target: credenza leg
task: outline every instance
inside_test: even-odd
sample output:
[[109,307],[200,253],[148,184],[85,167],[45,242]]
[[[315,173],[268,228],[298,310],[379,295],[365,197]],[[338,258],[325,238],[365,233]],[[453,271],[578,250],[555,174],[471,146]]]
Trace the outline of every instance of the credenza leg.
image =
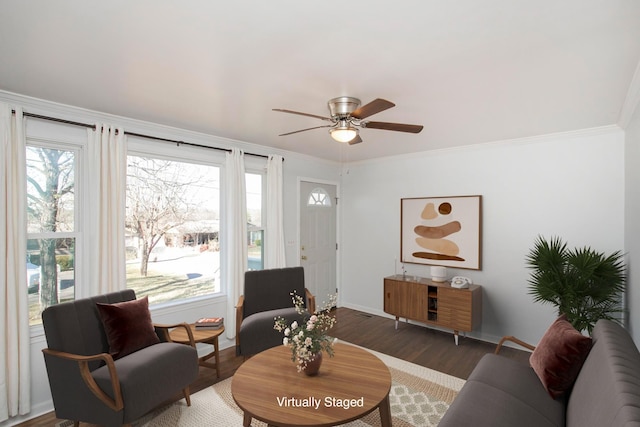
[[398,329],[399,317],[396,316],[395,319],[395,327],[396,331]]
[[454,330],[454,337],[455,345],[458,346],[459,344],[459,332],[456,330]]

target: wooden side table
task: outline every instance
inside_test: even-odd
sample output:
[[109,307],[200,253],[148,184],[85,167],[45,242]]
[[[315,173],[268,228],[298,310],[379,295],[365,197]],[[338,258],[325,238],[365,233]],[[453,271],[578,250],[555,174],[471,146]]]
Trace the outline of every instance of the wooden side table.
[[[219,344],[218,337],[225,331],[224,325],[218,329],[197,329],[194,324],[189,324],[189,332],[186,328],[180,327],[176,328],[170,331],[169,336],[172,341],[188,345],[195,347],[197,343],[213,344],[214,348],[214,351],[206,355],[199,358],[199,365],[216,370],[216,374],[218,378],[220,377],[219,360]],[[207,361],[214,356],[215,358],[215,364]]]

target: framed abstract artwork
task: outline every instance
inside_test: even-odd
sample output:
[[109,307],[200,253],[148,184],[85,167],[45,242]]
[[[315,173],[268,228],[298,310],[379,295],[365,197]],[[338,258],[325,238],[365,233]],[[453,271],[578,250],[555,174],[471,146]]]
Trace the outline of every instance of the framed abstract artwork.
[[424,264],[458,268],[481,270],[481,220],[482,196],[478,195],[471,196],[406,198],[401,199],[401,261],[407,263]]

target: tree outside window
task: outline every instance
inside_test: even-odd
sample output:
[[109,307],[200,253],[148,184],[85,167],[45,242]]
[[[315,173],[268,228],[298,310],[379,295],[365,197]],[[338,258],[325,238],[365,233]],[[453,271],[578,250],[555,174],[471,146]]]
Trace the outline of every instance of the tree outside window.
[[135,289],[138,296],[148,296],[151,303],[155,304],[207,295],[220,291],[219,202],[219,167],[149,157],[129,156],[127,174],[126,240],[127,252],[127,287]]
[[[127,286],[136,290],[139,296],[148,295],[152,304],[188,299],[220,292],[220,246],[219,241],[220,221],[220,171],[218,167],[178,161],[132,155],[128,157],[126,225],[126,254]],[[80,241],[78,189],[75,180],[80,148],[69,148],[43,143],[42,147],[31,143],[27,148],[27,251],[25,259],[30,312],[30,325],[41,323],[41,311],[49,306],[75,298],[77,245]],[[263,176],[258,173],[247,173],[247,203],[249,223],[249,264],[252,269],[263,269],[263,225],[262,216]]]
[[27,287],[29,294],[30,324],[40,323],[40,313],[46,308],[65,300],[74,299],[75,279],[75,249],[78,232],[76,223],[75,170],[76,152],[72,150],[33,146],[28,146],[26,151],[27,167],[27,229],[28,233],[26,261],[27,275]]

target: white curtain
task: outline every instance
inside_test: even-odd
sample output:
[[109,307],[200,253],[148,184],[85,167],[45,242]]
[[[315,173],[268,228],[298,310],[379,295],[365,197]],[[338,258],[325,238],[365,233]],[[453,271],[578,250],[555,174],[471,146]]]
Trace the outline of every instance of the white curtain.
[[246,188],[244,158],[244,153],[240,150],[235,149],[226,154],[225,171],[226,176],[225,195],[225,221],[223,246],[226,254],[225,259],[226,264],[225,275],[228,293],[227,308],[227,315],[225,321],[226,336],[230,339],[235,338],[236,323],[235,318],[235,307],[239,297],[244,291],[244,274],[247,269],[247,225]]
[[282,156],[272,155],[268,157],[267,168],[266,209],[266,214],[267,220],[265,234],[265,268],[282,268],[286,266],[284,231],[283,206],[283,160]]
[[89,240],[91,247],[89,251],[91,259],[89,265],[89,286],[87,290],[91,295],[102,294],[126,288],[125,243],[124,239],[125,219],[126,184],[127,151],[126,140],[123,129],[97,123],[95,130],[88,129],[88,143],[90,179],[89,197],[90,207],[90,217]]
[[30,343],[28,301],[26,281],[26,171],[26,153],[25,126],[22,109],[15,107],[15,117],[12,117],[12,110],[10,106],[0,102],[0,338],[0,422],[12,417],[30,412]]

